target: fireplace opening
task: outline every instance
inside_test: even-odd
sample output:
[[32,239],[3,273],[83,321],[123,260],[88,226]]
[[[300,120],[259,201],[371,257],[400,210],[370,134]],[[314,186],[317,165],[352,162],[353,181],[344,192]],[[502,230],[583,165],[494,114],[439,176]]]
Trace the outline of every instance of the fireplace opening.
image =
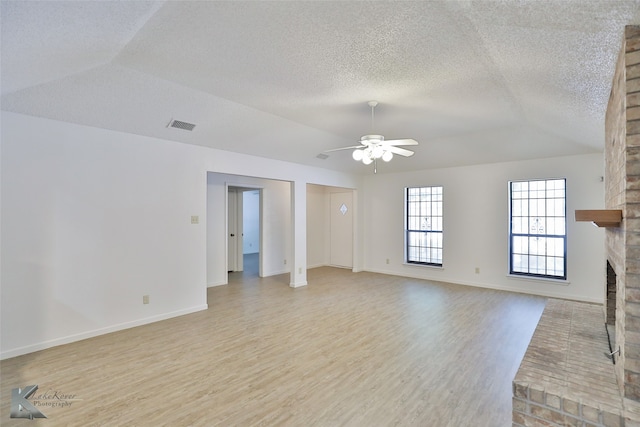
[[614,270],[609,261],[607,261],[606,270],[606,321],[607,325],[615,326],[616,306],[616,274]]
[[615,332],[616,310],[616,282],[617,280],[615,271],[609,261],[607,259],[606,266],[606,300],[605,309],[606,327],[609,340],[609,345],[610,349],[615,348]]

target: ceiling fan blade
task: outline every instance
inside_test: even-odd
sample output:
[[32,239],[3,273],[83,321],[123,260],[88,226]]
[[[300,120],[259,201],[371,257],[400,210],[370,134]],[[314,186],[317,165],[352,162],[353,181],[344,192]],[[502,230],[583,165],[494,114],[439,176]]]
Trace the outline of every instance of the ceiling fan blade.
[[397,140],[385,140],[384,143],[385,145],[396,146],[401,146],[418,145],[418,142],[413,139],[399,139]]
[[387,150],[395,154],[397,154],[403,156],[408,157],[412,156],[415,152],[405,149],[394,146],[390,146],[385,148],[387,149]]
[[325,153],[337,151],[352,149],[367,148],[363,145],[360,145],[356,146],[345,147],[333,149],[322,151]]

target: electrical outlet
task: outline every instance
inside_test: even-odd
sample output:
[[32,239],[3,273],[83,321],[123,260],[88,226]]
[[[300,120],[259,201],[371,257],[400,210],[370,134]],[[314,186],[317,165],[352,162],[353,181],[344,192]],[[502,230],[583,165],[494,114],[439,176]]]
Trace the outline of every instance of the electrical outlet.
[[480,268],[478,267],[475,268],[475,273],[478,274],[480,274]]
[[193,216],[191,216],[191,224],[199,224],[199,216],[195,215]]
[[389,264],[390,262],[389,258],[386,259],[386,264]]
[[302,268],[299,268],[298,270],[298,274],[302,274]]
[[143,304],[149,304],[149,295],[143,295]]
[[285,258],[284,260],[284,265],[288,264],[287,263],[287,261]]

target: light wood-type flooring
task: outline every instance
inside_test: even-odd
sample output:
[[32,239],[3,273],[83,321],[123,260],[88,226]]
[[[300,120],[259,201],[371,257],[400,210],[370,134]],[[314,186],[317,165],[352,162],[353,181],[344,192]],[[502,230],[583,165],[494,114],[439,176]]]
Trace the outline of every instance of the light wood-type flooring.
[[[309,270],[307,287],[293,289],[288,286],[289,275],[261,279],[249,273],[230,273],[230,284],[208,289],[208,310],[1,361],[2,399],[0,425],[14,426],[419,426],[494,427],[511,425],[512,382],[544,307],[546,298],[370,273],[323,267]],[[39,384],[38,394],[48,392],[74,396],[65,407],[37,406],[49,418],[37,420],[10,419],[11,388]]]

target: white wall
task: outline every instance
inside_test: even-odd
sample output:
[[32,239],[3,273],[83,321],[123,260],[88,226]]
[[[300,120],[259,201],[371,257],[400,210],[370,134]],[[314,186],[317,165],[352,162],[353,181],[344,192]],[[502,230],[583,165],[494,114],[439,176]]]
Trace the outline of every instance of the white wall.
[[251,254],[259,252],[260,220],[259,216],[260,208],[260,194],[259,190],[254,190],[252,191],[245,191],[242,193],[243,199],[243,234],[242,238],[243,244],[243,254]]
[[[290,181],[305,187],[309,180],[322,185],[356,186],[360,179],[345,174],[278,161],[17,114],[2,111],[1,148],[1,237],[2,251],[0,285],[0,358],[6,358],[65,343],[206,308],[207,262],[206,243],[207,171],[253,176],[258,170],[263,178]],[[294,238],[289,238],[285,251],[298,254],[295,260],[301,267],[306,265],[306,245],[296,247]],[[305,220],[294,226],[295,233],[306,235]],[[306,269],[302,268],[295,278],[299,282],[306,281]],[[142,305],[142,295],[150,295],[150,304]],[[191,224],[191,216],[199,216],[199,224]],[[226,257],[223,252],[217,255],[224,265]]]
[[[599,154],[434,170],[396,174],[384,174],[366,177],[364,185],[364,265],[365,270],[485,287],[602,303],[605,276],[604,231],[586,223],[575,223],[574,216],[575,209],[603,209],[604,187],[600,179],[603,174],[603,156]],[[568,284],[546,281],[508,277],[508,182],[513,179],[556,178],[567,178]],[[444,252],[443,269],[403,264],[404,250],[404,188],[408,186],[444,185]],[[475,267],[480,268],[480,274],[475,273]],[[390,264],[384,264],[388,257]]]
[[[204,223],[191,225],[191,215],[197,215],[204,220],[206,183],[202,166],[193,165],[194,150],[172,143],[10,114],[3,114],[2,123],[2,247],[2,352],[10,355],[121,328],[207,308],[204,284]],[[150,304],[142,305],[143,295],[150,295]]]
[[227,254],[226,226],[227,206],[227,186],[244,187],[258,187],[262,189],[262,232],[263,236],[261,252],[262,266],[262,273],[264,277],[290,272],[290,263],[285,264],[284,260],[290,261],[292,252],[291,241],[292,226],[291,217],[291,183],[284,181],[214,173],[207,173],[207,280],[208,286],[216,286],[228,283],[226,254]]

